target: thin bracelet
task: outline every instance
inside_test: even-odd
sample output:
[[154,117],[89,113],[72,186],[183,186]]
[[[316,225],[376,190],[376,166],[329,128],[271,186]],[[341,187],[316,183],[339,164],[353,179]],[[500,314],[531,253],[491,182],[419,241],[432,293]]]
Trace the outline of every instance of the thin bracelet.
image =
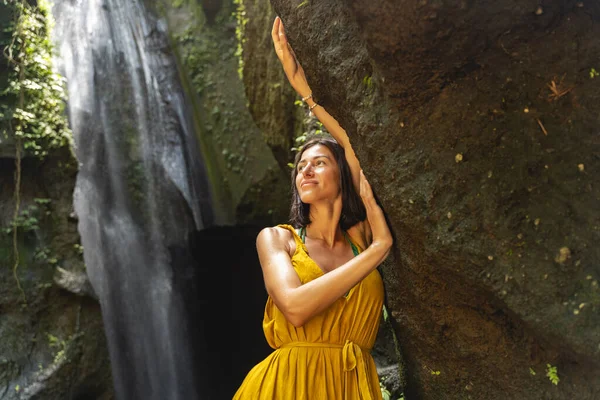
[[318,107],[318,103],[315,102],[314,104],[309,107],[309,111],[312,111],[317,105]]
[[312,91],[310,94],[305,97],[302,97],[301,101],[302,100],[304,102],[305,102],[309,99],[313,97]]

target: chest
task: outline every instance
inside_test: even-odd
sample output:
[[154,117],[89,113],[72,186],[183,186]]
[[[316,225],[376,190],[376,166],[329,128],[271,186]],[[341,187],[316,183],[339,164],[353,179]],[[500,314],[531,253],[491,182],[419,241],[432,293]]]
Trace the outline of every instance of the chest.
[[319,243],[308,240],[305,244],[307,250],[307,254],[317,265],[324,273],[330,272],[349,261],[355,256],[352,248],[349,243],[346,242],[334,245],[334,248],[329,248],[319,244]]

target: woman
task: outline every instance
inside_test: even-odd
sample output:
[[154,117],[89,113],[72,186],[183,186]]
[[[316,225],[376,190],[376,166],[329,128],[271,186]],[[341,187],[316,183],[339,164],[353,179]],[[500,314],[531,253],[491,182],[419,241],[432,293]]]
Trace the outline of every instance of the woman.
[[303,71],[287,42],[281,20],[278,16],[273,23],[272,37],[276,52],[290,83],[335,140],[322,137],[309,140],[297,154],[292,175],[293,196],[290,223],[262,229],[257,237],[256,244],[268,297],[264,315],[263,327],[268,343],[275,351],[251,370],[234,396],[234,400],[265,399],[326,400],[382,399],[376,367],[369,352],[377,336],[383,303],[383,283],[376,268],[387,256],[392,244],[392,237],[381,209],[375,200],[370,186],[363,173],[345,132],[331,115],[314,101]]

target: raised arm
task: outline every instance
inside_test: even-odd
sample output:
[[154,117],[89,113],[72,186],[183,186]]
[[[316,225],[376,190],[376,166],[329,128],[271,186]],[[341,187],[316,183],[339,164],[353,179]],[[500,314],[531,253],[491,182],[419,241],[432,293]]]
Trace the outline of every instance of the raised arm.
[[[290,83],[299,96],[304,99],[307,98],[306,102],[313,113],[326,129],[344,149],[345,155],[350,168],[353,184],[358,193],[360,190],[360,176],[361,166],[350,143],[347,133],[340,125],[336,119],[332,116],[321,106],[316,104],[311,96],[312,92],[308,83],[303,69],[301,65],[298,61],[285,35],[283,24],[280,18],[276,16],[272,29],[272,38],[277,56],[282,64],[285,73]],[[367,244],[371,242],[371,230],[368,223],[360,228]]]

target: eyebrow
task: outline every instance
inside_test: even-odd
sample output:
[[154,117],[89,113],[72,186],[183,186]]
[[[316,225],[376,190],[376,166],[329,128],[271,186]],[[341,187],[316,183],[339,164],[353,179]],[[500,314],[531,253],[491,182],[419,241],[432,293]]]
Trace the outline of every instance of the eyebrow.
[[[329,156],[325,155],[318,155],[313,157],[312,156],[312,160],[314,160],[319,158],[323,158],[332,159]],[[307,161],[307,159],[303,159],[299,161],[297,165],[299,165]]]

